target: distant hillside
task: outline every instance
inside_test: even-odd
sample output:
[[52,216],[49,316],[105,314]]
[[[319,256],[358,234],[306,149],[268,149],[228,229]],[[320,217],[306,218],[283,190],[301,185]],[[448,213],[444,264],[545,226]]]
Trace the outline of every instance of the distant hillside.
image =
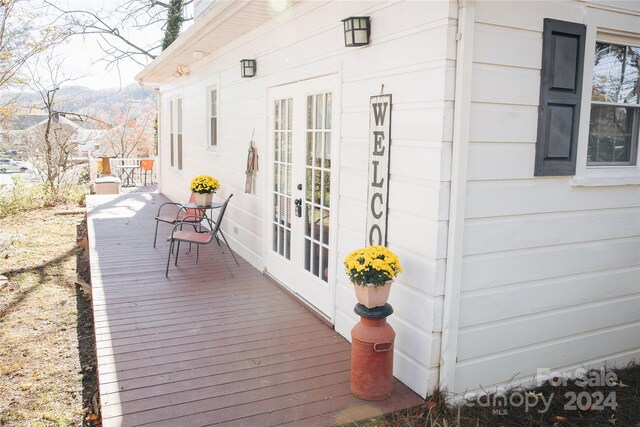
[[[70,86],[61,88],[56,95],[57,104],[56,109],[62,111],[91,115],[115,114],[119,113],[125,114],[131,101],[152,105],[156,105],[156,95],[154,91],[145,89],[137,84],[132,84],[121,89],[117,88],[96,90],[80,86]],[[24,92],[19,95],[19,103],[24,113],[40,111],[42,107],[42,102],[38,94],[33,92]]]

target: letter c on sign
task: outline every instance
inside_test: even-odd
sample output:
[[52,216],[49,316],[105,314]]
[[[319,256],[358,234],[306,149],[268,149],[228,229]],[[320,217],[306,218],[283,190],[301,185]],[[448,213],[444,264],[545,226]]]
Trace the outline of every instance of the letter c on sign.
[[375,205],[375,199],[379,199],[381,206],[383,203],[383,198],[381,193],[374,193],[371,199],[371,212],[376,220],[381,218],[383,214],[383,210],[381,208],[379,212],[376,212]]
[[[382,233],[380,228],[377,224],[373,224],[371,228],[369,234],[369,245],[383,245],[382,240]],[[376,238],[374,242],[374,231],[376,235],[377,233],[377,240]]]

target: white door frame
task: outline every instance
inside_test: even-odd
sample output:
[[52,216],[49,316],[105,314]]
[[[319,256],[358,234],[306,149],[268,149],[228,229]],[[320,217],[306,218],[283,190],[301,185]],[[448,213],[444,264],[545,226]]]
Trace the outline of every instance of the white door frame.
[[[273,182],[273,147],[271,131],[272,117],[271,95],[277,88],[296,84],[300,87],[317,82],[313,92],[332,91],[333,109],[331,157],[331,186],[330,207],[331,217],[330,221],[329,244],[328,275],[329,305],[327,312],[321,312],[297,294],[291,284],[280,282],[277,277],[272,277],[288,290],[299,297],[301,301],[333,324],[335,320],[337,275],[340,271],[338,267],[337,239],[338,235],[338,212],[340,173],[341,120],[342,112],[341,84],[342,84],[341,74],[337,72],[331,74],[293,81],[285,82],[267,87],[265,98],[266,118],[265,122],[266,130],[264,163],[267,169],[265,182],[263,188],[264,193],[263,220],[263,249],[265,270],[269,275],[267,258],[272,244],[270,239],[272,222],[271,220],[273,205],[271,198],[271,193]],[[304,266],[300,265],[298,270],[304,270]],[[302,108],[294,106],[294,117],[296,113],[295,109]],[[294,161],[301,157],[299,155]]]

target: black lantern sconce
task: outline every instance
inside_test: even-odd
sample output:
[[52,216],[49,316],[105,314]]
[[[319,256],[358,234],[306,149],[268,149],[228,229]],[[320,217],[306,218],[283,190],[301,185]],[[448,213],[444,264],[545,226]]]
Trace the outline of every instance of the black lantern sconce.
[[256,60],[252,59],[243,59],[240,61],[241,65],[241,77],[246,78],[250,78],[255,77],[257,67]]
[[345,45],[347,47],[354,47],[368,45],[370,40],[370,17],[350,17],[343,20],[342,21],[344,25]]

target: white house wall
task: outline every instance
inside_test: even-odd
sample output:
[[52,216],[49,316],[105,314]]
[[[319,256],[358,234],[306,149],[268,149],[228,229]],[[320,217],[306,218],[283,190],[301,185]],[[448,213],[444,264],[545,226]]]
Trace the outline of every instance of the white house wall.
[[[348,252],[365,244],[365,230],[368,153],[369,97],[380,93],[382,83],[385,92],[393,95],[388,231],[389,247],[400,256],[404,271],[394,285],[390,302],[396,310],[389,320],[397,332],[394,372],[399,379],[423,396],[437,385],[446,245],[452,118],[456,4],[447,2],[336,2],[302,2],[284,16],[259,27],[190,67],[191,74],[162,85],[161,191],[175,200],[187,200],[190,179],[197,174],[211,174],[222,182],[220,197],[235,193],[226,215],[225,232],[234,248],[257,268],[264,269],[263,221],[267,150],[266,140],[268,87],[334,73],[340,82],[341,97],[334,106],[341,111],[339,154],[340,164],[334,170],[339,173],[338,219],[337,268],[329,277],[336,277],[335,330],[349,339],[351,329],[357,320],[352,308],[356,303],[352,287],[342,269],[341,261]],[[183,96],[184,120],[183,172],[169,166],[169,100],[177,96]],[[341,18],[370,15],[372,24],[372,42],[369,47],[344,48]],[[207,150],[207,88],[217,84],[219,101],[219,151]],[[254,195],[244,194],[246,152],[254,128],[254,138],[261,157]],[[243,58],[256,58],[258,66],[257,78],[240,79],[239,60]]]
[[[596,15],[595,21],[623,27],[625,22],[635,23],[635,33],[640,29],[638,12],[622,13],[592,8],[581,2],[526,2],[480,1],[475,3],[475,28],[469,151],[461,293],[459,312],[458,359],[454,391],[487,389],[510,380],[531,381],[538,367],[570,371],[582,365],[622,364],[640,356],[640,190],[637,185],[597,186],[576,186],[573,177],[534,178],[534,170],[542,48],[543,18],[551,18],[593,25],[588,17]],[[583,104],[582,115],[589,115],[589,108]],[[579,144],[586,144],[585,134],[581,134]],[[636,2],[626,2],[627,7],[638,7]]]

